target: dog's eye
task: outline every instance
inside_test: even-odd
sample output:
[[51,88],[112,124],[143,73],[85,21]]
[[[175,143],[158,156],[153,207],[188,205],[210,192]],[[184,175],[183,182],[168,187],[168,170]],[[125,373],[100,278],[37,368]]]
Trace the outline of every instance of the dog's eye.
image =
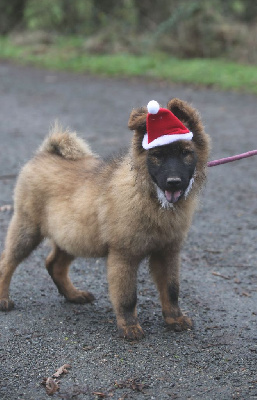
[[193,153],[193,151],[189,149],[184,149],[183,148],[182,153],[184,156],[192,155]]
[[163,153],[162,155],[161,151],[157,151],[152,155],[157,158],[162,158],[163,157]]

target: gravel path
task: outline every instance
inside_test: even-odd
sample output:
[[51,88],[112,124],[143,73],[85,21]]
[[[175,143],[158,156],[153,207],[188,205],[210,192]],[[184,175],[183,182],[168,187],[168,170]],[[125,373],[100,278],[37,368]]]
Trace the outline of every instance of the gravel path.
[[[70,373],[60,376],[60,390],[52,398],[71,399],[200,399],[257,399],[257,233],[257,156],[231,164],[210,168],[207,186],[183,251],[181,275],[181,306],[195,321],[195,330],[190,332],[174,333],[167,331],[163,323],[157,293],[149,276],[146,262],[140,268],[138,294],[138,313],[147,337],[138,343],[129,343],[117,338],[115,320],[108,296],[104,259],[78,259],[74,262],[71,274],[76,285],[81,288],[87,287],[97,296],[94,305],[70,305],[59,295],[44,267],[44,259],[48,252],[48,244],[44,243],[15,273],[11,287],[11,293],[16,306],[12,313],[0,313],[0,398],[4,400],[44,400],[49,398],[41,383],[43,378],[52,376],[56,369],[67,363],[71,365]],[[127,120],[132,107],[144,105],[153,98],[165,105],[169,98],[178,97],[191,102],[201,112],[207,130],[211,135],[213,143],[212,159],[228,156],[256,148],[257,98],[253,96],[136,80],[116,80],[52,72],[0,62],[0,206],[12,204],[12,194],[16,175],[21,167],[31,156],[43,139],[51,123],[56,119],[76,130],[90,143],[93,149],[104,156],[130,143],[131,133],[127,128]],[[0,211],[0,249],[2,252],[5,235],[12,211]]]

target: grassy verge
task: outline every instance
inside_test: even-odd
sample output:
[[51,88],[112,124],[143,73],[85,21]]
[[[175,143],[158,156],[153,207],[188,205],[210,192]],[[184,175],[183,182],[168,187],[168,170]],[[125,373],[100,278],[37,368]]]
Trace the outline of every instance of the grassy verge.
[[0,58],[11,60],[24,64],[31,64],[55,70],[63,70],[84,73],[100,74],[106,76],[114,76],[143,77],[161,79],[176,83],[192,84],[206,86],[212,86],[224,90],[237,90],[257,94],[257,67],[253,65],[244,65],[217,59],[199,59],[181,60],[162,54],[150,54],[137,56],[129,54],[97,55],[87,54],[83,47],[83,39],[73,38],[59,38],[54,44],[48,45],[20,45],[14,44],[9,38],[0,38]]

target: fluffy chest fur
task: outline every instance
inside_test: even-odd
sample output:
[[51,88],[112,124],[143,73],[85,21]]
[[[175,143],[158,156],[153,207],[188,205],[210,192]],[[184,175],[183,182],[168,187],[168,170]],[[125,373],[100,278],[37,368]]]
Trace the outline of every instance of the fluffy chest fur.
[[140,171],[140,178],[137,171],[131,167],[131,160],[128,156],[112,174],[110,181],[103,197],[99,196],[98,205],[99,224],[101,228],[101,235],[102,241],[112,247],[129,249],[133,252],[139,254],[146,255],[152,251],[158,250],[170,243],[183,240],[189,227],[194,207],[194,201],[188,199],[186,210],[178,204],[168,208],[163,208],[158,196],[156,186],[152,181],[146,169]]

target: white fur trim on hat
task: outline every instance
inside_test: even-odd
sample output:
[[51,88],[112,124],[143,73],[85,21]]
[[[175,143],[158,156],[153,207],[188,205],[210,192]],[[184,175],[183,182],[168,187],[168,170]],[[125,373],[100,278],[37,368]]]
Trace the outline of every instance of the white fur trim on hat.
[[193,133],[191,132],[187,132],[189,133],[182,134],[164,135],[157,138],[152,141],[153,142],[148,143],[148,136],[147,132],[144,136],[142,143],[143,148],[146,150],[159,146],[166,145],[179,140],[191,140],[193,137]]
[[158,102],[154,100],[151,100],[147,105],[148,113],[153,114],[157,114],[160,108],[160,106]]

